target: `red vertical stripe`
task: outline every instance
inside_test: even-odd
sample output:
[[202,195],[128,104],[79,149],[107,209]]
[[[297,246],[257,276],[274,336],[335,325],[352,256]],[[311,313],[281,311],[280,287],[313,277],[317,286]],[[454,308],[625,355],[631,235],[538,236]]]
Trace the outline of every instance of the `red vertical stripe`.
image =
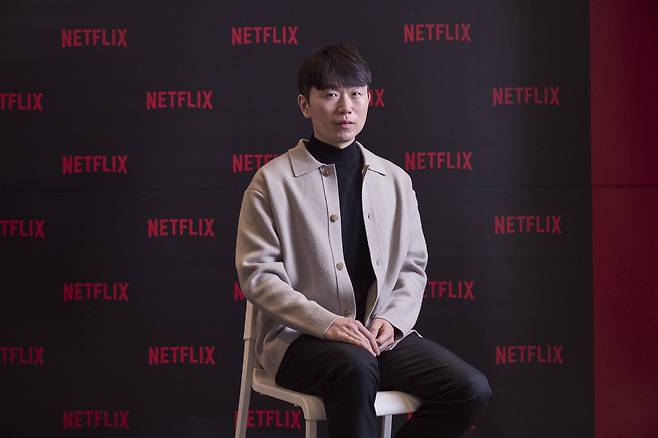
[[595,400],[596,438],[655,438],[658,434],[658,185],[658,29],[658,5],[657,1],[590,0],[592,169],[593,231]]

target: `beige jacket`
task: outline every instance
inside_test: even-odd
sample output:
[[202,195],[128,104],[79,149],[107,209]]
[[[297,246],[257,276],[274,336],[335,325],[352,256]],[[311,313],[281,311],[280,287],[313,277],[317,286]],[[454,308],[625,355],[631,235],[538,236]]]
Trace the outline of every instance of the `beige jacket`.
[[[353,287],[343,259],[338,185],[335,164],[326,165],[317,161],[306,148],[306,140],[300,140],[294,148],[270,161],[258,170],[244,193],[238,225],[235,262],[240,285],[245,296],[260,310],[257,322],[256,357],[266,371],[275,376],[287,347],[303,332],[320,338],[338,316],[355,318],[355,301]],[[420,311],[426,280],[427,250],[415,194],[410,176],[397,165],[372,153],[357,142],[364,158],[362,198],[365,229],[376,280],[367,292],[365,326],[375,317],[386,319],[399,331],[391,348],[411,333]]]

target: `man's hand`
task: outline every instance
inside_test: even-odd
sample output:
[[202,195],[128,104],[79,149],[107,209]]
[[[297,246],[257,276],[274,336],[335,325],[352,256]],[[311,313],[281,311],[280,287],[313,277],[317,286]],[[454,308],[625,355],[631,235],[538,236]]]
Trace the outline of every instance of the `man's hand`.
[[[350,343],[364,348],[370,352],[374,356],[380,355],[380,348],[375,335],[364,326],[360,321],[342,317],[340,317],[331,324],[329,328],[325,332],[324,337],[328,340]],[[393,331],[391,326],[391,339]]]
[[394,342],[394,329],[390,322],[384,319],[378,318],[374,318],[371,322],[369,328],[370,332],[376,337],[376,343],[378,344],[380,351],[383,351]]

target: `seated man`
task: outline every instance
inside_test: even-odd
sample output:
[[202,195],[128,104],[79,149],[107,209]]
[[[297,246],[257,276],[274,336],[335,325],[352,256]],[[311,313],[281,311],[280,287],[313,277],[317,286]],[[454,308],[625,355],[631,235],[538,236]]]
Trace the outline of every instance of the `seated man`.
[[491,392],[486,376],[440,345],[413,331],[419,313],[426,283],[427,251],[416,197],[410,176],[400,167],[374,154],[354,139],[365,125],[369,103],[371,74],[366,63],[354,47],[342,45],[315,50],[303,63],[298,74],[298,103],[303,116],[311,119],[313,132],[309,139],[300,139],[295,147],[259,168],[244,194],[237,233],[236,266],[243,294],[260,310],[256,346],[257,359],[280,386],[323,397],[331,438],[376,438],[378,423],[373,405],[377,390],[399,390],[418,396],[423,404],[398,433],[396,438],[461,437],[488,403]]

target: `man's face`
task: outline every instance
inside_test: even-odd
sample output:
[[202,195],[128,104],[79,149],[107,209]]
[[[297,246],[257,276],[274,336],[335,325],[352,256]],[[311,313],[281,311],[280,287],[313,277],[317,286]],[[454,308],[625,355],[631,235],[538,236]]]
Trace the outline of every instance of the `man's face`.
[[340,148],[347,147],[362,130],[366,120],[369,103],[369,94],[367,86],[359,87],[332,87],[321,90],[314,87],[310,88],[308,101],[302,94],[298,95],[298,103],[305,118],[310,118],[313,126],[314,135],[317,139]]

